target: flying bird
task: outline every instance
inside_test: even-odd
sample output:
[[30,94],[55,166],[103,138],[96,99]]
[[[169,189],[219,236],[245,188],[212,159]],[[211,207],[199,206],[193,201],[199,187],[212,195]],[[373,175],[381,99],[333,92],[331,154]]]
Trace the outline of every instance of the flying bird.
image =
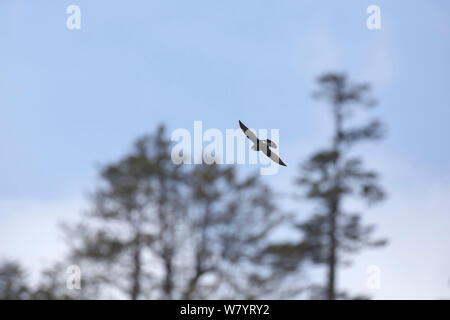
[[261,151],[266,155],[272,160],[277,163],[283,166],[287,165],[280,159],[278,155],[273,152],[270,148],[270,147],[275,148],[277,148],[277,145],[272,141],[268,139],[264,140],[262,140],[258,139],[254,133],[250,130],[239,120],[239,123],[240,127],[249,140],[253,142],[254,144],[251,149],[257,151]]

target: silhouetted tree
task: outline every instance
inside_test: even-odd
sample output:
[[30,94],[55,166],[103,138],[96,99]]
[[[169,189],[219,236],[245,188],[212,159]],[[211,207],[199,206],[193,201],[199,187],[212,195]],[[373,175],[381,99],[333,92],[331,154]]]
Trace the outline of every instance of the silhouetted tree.
[[28,299],[30,294],[30,290],[26,283],[26,273],[22,266],[18,262],[6,260],[0,264],[0,300],[13,300]]
[[74,227],[65,227],[71,247],[70,262],[81,266],[85,287],[96,287],[102,296],[116,292],[129,299],[150,298],[177,299],[235,297],[251,298],[265,293],[259,285],[270,280],[267,268],[254,263],[252,259],[267,241],[268,235],[277,225],[280,218],[274,205],[270,200],[268,188],[260,183],[255,175],[239,180],[233,167],[216,165],[180,166],[173,164],[170,157],[171,141],[167,138],[163,127],[159,127],[156,134],[138,139],[132,152],[117,162],[106,166],[101,172],[102,183],[92,198],[93,205],[80,224]]
[[239,297],[249,299],[263,296],[276,291],[276,286],[267,286],[274,280],[272,270],[269,265],[265,265],[256,260],[269,241],[268,236],[280,223],[282,216],[273,205],[271,192],[268,187],[261,184],[256,174],[240,180],[236,175],[236,170],[232,167],[221,167],[217,165],[201,165],[194,168],[190,173],[188,182],[190,186],[188,196],[189,208],[188,212],[190,224],[189,248],[193,259],[191,268],[186,270],[189,275],[181,298],[196,298],[219,297],[234,298]]
[[[92,197],[93,206],[85,217],[84,221],[74,228],[66,228],[69,241],[72,247],[71,259],[81,266],[83,277],[88,286],[113,288],[131,299],[146,298],[155,286],[159,286],[165,298],[170,298],[173,288],[173,274],[174,252],[179,244],[175,231],[178,221],[182,221],[185,213],[180,194],[181,178],[179,167],[171,164],[170,157],[169,142],[164,135],[164,129],[160,126],[154,136],[147,136],[137,140],[133,152],[116,163],[107,166],[101,171],[102,185]],[[160,278],[160,283],[153,282]]]
[[375,106],[375,101],[368,96],[370,89],[368,84],[351,84],[345,74],[330,73],[322,76],[318,79],[320,88],[313,96],[319,99],[323,98],[330,104],[334,123],[333,141],[329,148],[316,152],[302,165],[300,175],[297,182],[300,187],[304,188],[307,198],[316,201],[320,204],[317,211],[306,221],[296,226],[303,232],[302,253],[308,256],[314,264],[327,266],[327,276],[326,285],[322,293],[328,299],[340,298],[336,288],[336,270],[338,265],[344,261],[344,255],[348,253],[354,253],[365,247],[378,246],[385,244],[384,240],[372,240],[373,225],[362,225],[360,213],[344,210],[344,200],[351,197],[364,200],[371,205],[383,199],[384,194],[377,182],[377,173],[364,168],[361,158],[353,155],[351,147],[361,141],[381,139],[383,134],[381,121],[373,120],[362,126],[355,126],[349,125],[349,121],[354,111]]

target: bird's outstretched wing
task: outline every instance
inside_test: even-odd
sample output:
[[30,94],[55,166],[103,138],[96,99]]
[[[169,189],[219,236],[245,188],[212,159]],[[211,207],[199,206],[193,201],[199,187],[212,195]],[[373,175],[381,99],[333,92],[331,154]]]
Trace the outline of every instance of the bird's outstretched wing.
[[273,152],[270,148],[266,146],[267,147],[262,147],[260,150],[265,154],[273,161],[283,166],[286,166],[286,164],[281,160],[277,154]]
[[239,120],[239,123],[240,127],[244,133],[248,138],[251,141],[257,145],[258,139],[254,133],[250,130]]

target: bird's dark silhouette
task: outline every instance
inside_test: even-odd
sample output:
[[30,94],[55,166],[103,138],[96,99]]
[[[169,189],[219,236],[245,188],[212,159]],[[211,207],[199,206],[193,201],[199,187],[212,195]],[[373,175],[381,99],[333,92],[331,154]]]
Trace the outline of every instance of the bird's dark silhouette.
[[253,142],[252,150],[258,151],[262,151],[265,154],[273,161],[283,166],[287,165],[280,159],[278,155],[273,152],[270,148],[270,147],[275,148],[277,148],[277,145],[269,139],[263,140],[258,139],[254,133],[250,130],[239,120],[239,123],[240,127],[249,140]]

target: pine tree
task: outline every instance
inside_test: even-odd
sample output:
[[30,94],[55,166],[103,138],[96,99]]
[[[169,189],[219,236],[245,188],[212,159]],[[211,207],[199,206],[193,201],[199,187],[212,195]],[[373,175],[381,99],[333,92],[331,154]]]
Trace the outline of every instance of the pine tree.
[[360,213],[345,210],[344,201],[349,198],[361,199],[371,204],[381,201],[385,194],[377,183],[377,175],[375,171],[365,169],[361,158],[353,155],[352,151],[355,144],[364,141],[376,140],[383,137],[383,127],[381,121],[373,120],[361,126],[355,126],[349,125],[349,120],[355,111],[375,106],[375,102],[369,95],[370,88],[368,84],[351,84],[345,74],[328,73],[318,79],[320,89],[313,95],[319,99],[324,99],[330,104],[334,123],[333,140],[330,147],[315,153],[301,167],[300,177],[295,181],[305,190],[307,198],[316,201],[319,205],[318,210],[306,221],[297,226],[304,234],[303,252],[316,264],[326,266],[327,270],[326,284],[321,296],[331,300],[341,297],[336,287],[336,277],[337,267],[344,262],[344,256],[349,253],[355,253],[365,247],[379,246],[385,244],[385,240],[372,240],[372,234],[374,230],[374,225],[363,225]]

